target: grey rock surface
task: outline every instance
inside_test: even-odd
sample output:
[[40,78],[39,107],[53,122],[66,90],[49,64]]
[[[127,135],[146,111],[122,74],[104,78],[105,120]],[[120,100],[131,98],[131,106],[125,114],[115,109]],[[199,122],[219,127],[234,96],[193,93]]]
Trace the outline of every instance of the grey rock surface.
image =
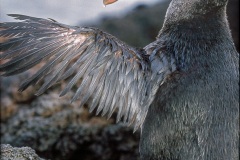
[[10,146],[12,145],[6,144],[1,144],[1,160],[45,160],[41,158],[35,153],[35,151],[29,147],[20,147],[22,148],[14,147]]
[[[1,91],[2,95],[1,120],[1,143],[8,144],[19,147],[28,146],[34,149],[42,157],[56,160],[67,159],[80,159],[93,160],[99,157],[102,159],[112,159],[127,160],[129,159],[138,160],[138,152],[139,132],[133,134],[132,128],[129,128],[120,124],[115,124],[115,119],[113,118],[108,120],[104,118],[89,113],[87,107],[79,108],[78,106],[79,102],[69,103],[69,99],[70,94],[65,97],[59,98],[57,93],[61,86],[57,86],[49,92],[38,97],[35,96],[31,97],[33,91],[31,88],[27,90],[25,94],[18,93],[14,84],[19,84],[25,77],[23,73],[22,75],[2,79]],[[9,88],[8,84],[13,84],[13,86]]]

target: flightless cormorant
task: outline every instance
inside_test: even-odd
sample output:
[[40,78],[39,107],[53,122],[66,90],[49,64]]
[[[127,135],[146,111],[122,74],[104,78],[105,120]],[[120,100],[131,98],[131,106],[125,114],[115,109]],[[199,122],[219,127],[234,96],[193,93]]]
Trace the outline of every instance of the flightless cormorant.
[[[8,22],[0,24],[0,37],[8,37],[8,40],[0,44],[1,59],[6,59],[5,63],[1,64],[0,69],[2,76],[10,76],[26,71],[42,61],[46,63],[35,74],[22,83],[19,90],[23,92],[29,85],[34,85],[43,79],[44,83],[36,94],[40,95],[55,83],[68,79],[68,85],[61,91],[60,96],[67,94],[80,79],[82,81],[71,100],[81,99],[81,104],[89,104],[91,112],[97,107],[97,113],[107,114],[110,118],[115,109],[118,109],[117,119],[134,125],[136,129],[141,128],[140,156],[142,160],[238,160],[239,100],[239,82],[238,64],[239,56],[234,46],[229,27],[226,14],[227,0],[172,0],[166,14],[164,24],[155,41],[151,43],[142,49],[131,47],[113,36],[96,28],[68,26],[49,19],[43,19],[22,15],[10,14],[21,22]],[[105,4],[112,3],[117,0],[104,0]]]

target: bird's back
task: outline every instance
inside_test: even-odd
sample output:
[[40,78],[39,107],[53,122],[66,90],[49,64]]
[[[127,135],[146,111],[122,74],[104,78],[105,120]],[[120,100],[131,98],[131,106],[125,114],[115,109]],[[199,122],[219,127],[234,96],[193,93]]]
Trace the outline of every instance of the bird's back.
[[142,134],[140,146],[141,159],[148,160],[162,159],[167,160],[211,160],[209,159],[233,160],[238,159],[238,147],[239,109],[239,91],[238,54],[233,44],[227,24],[225,19],[217,20],[210,25],[207,18],[202,22],[198,20],[184,23],[162,29],[157,41],[167,45],[160,50],[158,54],[175,55],[177,67],[177,71],[171,74],[165,82],[159,89],[153,102],[148,111],[148,113],[142,128]]
[[225,75],[216,73],[212,74],[206,74],[176,75],[169,81],[164,84],[159,90],[154,101],[150,107],[142,129],[142,136],[140,148],[140,151],[144,160],[151,159],[192,160],[205,160],[210,159],[235,160],[238,156],[237,144],[238,130],[238,96],[238,77],[234,74],[234,70]]

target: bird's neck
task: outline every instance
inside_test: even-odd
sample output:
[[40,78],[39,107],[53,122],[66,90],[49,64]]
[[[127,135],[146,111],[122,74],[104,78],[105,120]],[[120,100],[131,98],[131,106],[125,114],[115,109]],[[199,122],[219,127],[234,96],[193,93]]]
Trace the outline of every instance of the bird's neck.
[[191,21],[194,19],[205,18],[211,16],[209,17],[216,15],[216,16],[220,16],[223,14],[225,14],[227,2],[227,0],[207,0],[209,1],[201,0],[172,0],[168,8],[165,19],[165,25],[173,23],[180,23],[183,21]]
[[[175,26],[184,25],[190,27],[198,27],[195,25],[201,25],[201,23],[209,23],[206,25],[212,25],[212,26],[216,25],[217,22],[224,23],[222,22],[226,23],[226,8],[227,2],[218,3],[214,1],[222,1],[220,0],[214,0],[203,2],[201,2],[203,0],[198,0],[199,2],[196,2],[196,0],[172,0],[168,8],[165,18],[163,29],[171,28]],[[213,4],[210,3],[212,2]]]
[[[215,52],[216,53],[222,53],[224,54],[223,50],[235,50],[234,44],[231,35],[226,16],[226,5],[215,12],[207,13],[207,15],[193,15],[189,16],[184,13],[178,17],[176,15],[178,11],[176,13],[172,13],[170,8],[166,16],[166,19],[164,25],[159,34],[157,38],[162,43],[163,41],[166,46],[164,47],[168,49],[168,53],[173,53],[177,60],[178,66],[184,68],[183,64],[188,66],[188,63],[193,63],[190,66],[199,63],[199,59],[206,54]],[[215,55],[211,54],[217,58],[218,55]]]
[[193,15],[189,16],[185,13],[179,14],[181,16],[176,17],[175,14],[177,13],[167,13],[163,26],[159,33],[158,37],[165,35],[169,36],[173,38],[173,39],[170,40],[183,40],[183,39],[191,41],[198,40],[203,41],[201,40],[210,41],[215,41],[216,39],[220,40],[226,38],[230,38],[230,40],[232,40],[228,22],[227,20],[226,11],[226,6],[225,6],[220,9],[216,10],[216,12],[212,12],[205,15],[206,14],[197,15]]

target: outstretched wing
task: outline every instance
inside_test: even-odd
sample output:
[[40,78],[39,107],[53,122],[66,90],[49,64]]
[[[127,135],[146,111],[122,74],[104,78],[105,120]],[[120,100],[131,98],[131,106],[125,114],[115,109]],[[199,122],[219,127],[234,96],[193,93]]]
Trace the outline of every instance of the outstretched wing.
[[24,91],[29,85],[34,85],[41,80],[48,78],[37,92],[37,95],[41,94],[54,84],[62,80],[70,79],[68,83],[59,95],[62,96],[69,92],[77,82],[82,81],[71,100],[73,101],[80,98],[81,104],[90,103],[90,111],[93,111],[97,106],[97,113],[102,111],[102,115],[108,114],[109,118],[117,107],[118,113],[117,119],[119,120],[123,118],[125,123],[135,123],[135,130],[144,122],[150,102],[154,96],[151,92],[151,68],[148,56],[144,52],[128,46],[114,37],[95,28],[85,28],[68,26],[57,22],[56,21],[20,15],[11,14],[11,16],[23,21],[19,22],[8,22],[0,24],[0,36],[9,38],[6,42],[0,43],[0,58],[9,60],[0,66],[0,70],[3,76],[9,76],[23,72],[31,68],[41,62],[46,62],[44,66],[37,71],[34,75],[21,84],[19,91]]

